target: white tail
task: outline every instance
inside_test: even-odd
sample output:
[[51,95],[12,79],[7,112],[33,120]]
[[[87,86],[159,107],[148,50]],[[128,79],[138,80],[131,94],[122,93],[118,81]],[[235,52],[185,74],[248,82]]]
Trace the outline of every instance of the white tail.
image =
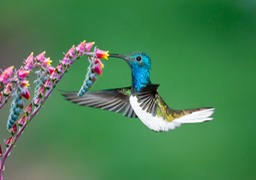
[[214,112],[214,108],[210,108],[208,109],[204,109],[193,112],[192,113],[181,117],[173,120],[172,122],[184,124],[185,123],[198,123],[212,120],[214,118],[210,117]]

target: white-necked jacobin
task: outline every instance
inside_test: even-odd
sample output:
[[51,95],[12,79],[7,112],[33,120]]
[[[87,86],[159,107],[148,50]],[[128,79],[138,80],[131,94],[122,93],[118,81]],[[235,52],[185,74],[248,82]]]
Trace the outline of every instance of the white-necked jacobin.
[[196,123],[208,121],[214,119],[211,117],[214,112],[214,108],[210,107],[179,110],[175,110],[169,107],[163,100],[157,91],[159,84],[152,84],[150,79],[151,59],[145,53],[139,52],[135,52],[129,55],[111,54],[109,57],[119,58],[125,60],[131,68],[132,80],[132,86],[121,88],[103,90],[87,92],[84,96],[81,97],[77,96],[77,92],[64,93],[65,99],[82,106],[86,106],[103,109],[114,112],[122,113],[125,116],[131,118],[138,118],[150,129],[158,132],[161,131],[168,131],[174,129],[182,124],[189,123]]

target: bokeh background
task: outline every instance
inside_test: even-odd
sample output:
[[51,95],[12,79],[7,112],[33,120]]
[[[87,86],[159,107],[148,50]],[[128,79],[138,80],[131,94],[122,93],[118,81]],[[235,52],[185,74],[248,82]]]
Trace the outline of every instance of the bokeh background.
[[[1,58],[0,65],[3,69],[11,65],[19,66],[32,50],[36,54],[46,50],[47,55],[51,57],[56,65],[63,56],[62,52],[67,51],[71,45],[77,44],[83,40],[94,41],[99,48],[119,53],[129,53],[133,51],[143,51],[150,55],[152,62],[152,82],[161,84],[159,92],[170,106],[177,109],[206,106],[214,106],[216,110],[213,121],[208,123],[187,125],[167,133],[156,133],[149,130],[138,119],[129,119],[117,114],[95,109],[77,106],[66,101],[62,98],[59,91],[55,90],[40,112],[26,130],[14,149],[6,164],[5,180],[40,180],[44,179],[57,180],[81,180],[88,179],[92,180],[169,179],[185,180],[194,179],[218,179],[249,180],[256,179],[256,120],[255,116],[256,70],[256,0],[152,0],[144,1],[130,0],[124,1],[112,0],[108,1],[98,0],[90,1],[82,0],[78,1],[52,0],[37,1],[27,0],[22,1],[0,1],[0,48]],[[131,84],[130,70],[124,62],[115,59],[105,62],[104,74],[92,89],[103,89],[126,86]],[[85,57],[75,63],[56,88],[63,90],[79,90],[85,74],[88,63]],[[9,104],[1,111],[0,134],[1,142],[7,135],[6,124],[9,108]]]

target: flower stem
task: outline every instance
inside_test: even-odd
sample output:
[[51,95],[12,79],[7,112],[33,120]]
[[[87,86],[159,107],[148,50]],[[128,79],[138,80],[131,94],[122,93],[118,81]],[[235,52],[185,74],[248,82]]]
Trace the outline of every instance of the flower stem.
[[[0,161],[0,180],[3,180],[3,177],[4,165],[7,158],[15,144],[20,137],[21,135],[24,131],[28,124],[39,111],[41,108],[43,104],[49,97],[57,83],[61,80],[65,73],[78,58],[85,55],[91,56],[95,54],[90,52],[85,52],[83,53],[78,53],[73,57],[70,60],[70,62],[68,66],[65,66],[65,67],[62,72],[59,73],[57,78],[53,83],[52,85],[48,90],[42,99],[40,104],[38,104],[31,114],[27,117],[27,123],[24,123],[18,131],[16,135],[13,136],[13,140],[10,144],[6,149],[2,156],[1,160]],[[7,101],[11,96],[12,95],[10,95],[6,97],[6,98],[0,105],[0,109],[2,108]],[[10,93],[12,94],[15,92],[16,88],[13,88],[12,92]]]

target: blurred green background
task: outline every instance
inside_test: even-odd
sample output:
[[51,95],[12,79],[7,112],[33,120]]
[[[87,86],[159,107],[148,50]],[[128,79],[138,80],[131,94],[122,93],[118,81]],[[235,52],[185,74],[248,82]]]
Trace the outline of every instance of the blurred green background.
[[[120,53],[129,53],[133,51],[143,51],[150,55],[152,62],[152,82],[161,84],[159,92],[172,108],[188,108],[206,106],[214,106],[216,110],[213,121],[208,123],[185,125],[173,131],[165,133],[155,133],[146,128],[139,120],[126,118],[121,115],[100,110],[77,106],[64,100],[56,89],[40,112],[26,130],[9,157],[6,164],[5,179],[14,180],[23,179],[78,180],[91,179],[89,180],[172,179],[180,180],[187,179],[207,180],[226,179],[256,179],[256,121],[255,117],[256,69],[256,0],[174,0],[144,1],[130,0],[124,1],[82,0],[78,1],[52,0],[36,1],[29,0],[19,1],[0,1],[0,35],[1,69],[14,64],[17,68],[32,50],[35,54],[45,51],[54,61],[55,66],[72,44],[77,44],[83,40],[93,41],[102,49]],[[105,62],[104,74],[92,89],[103,89],[126,86],[131,84],[130,68],[122,61],[111,59]],[[63,90],[79,90],[89,62],[84,58],[76,62],[56,88]],[[0,138],[7,138],[6,124],[9,108],[9,104],[1,111]]]

